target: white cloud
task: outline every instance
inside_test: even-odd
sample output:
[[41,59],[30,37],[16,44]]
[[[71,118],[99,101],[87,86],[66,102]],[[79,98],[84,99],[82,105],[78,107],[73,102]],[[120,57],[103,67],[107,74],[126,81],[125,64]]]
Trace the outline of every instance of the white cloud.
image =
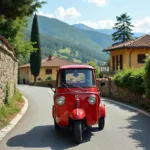
[[[63,21],[69,21],[66,19],[74,18],[72,17],[77,17],[81,16],[80,12],[77,11],[74,7],[66,9],[62,8],[64,7],[61,7],[61,6],[57,8],[55,12],[51,14],[52,13],[46,13],[41,11],[37,14],[51,18],[55,18]],[[113,28],[115,22],[117,21],[115,20],[101,20],[96,22],[88,21],[82,20],[84,21],[79,21],[76,23],[81,23],[86,25],[95,29],[112,29],[112,26]],[[150,33],[150,17],[146,17],[138,20],[132,20],[133,26],[134,24],[133,32],[139,32]],[[96,2],[98,3],[99,0],[95,1]],[[93,0],[88,0],[91,1]]]
[[106,29],[104,28],[108,29],[112,28],[114,26],[115,22],[114,20],[100,20],[98,24],[99,24],[99,28]]
[[97,23],[89,21],[80,21],[77,23],[80,23],[95,29],[98,29],[99,28]]
[[93,3],[97,5],[98,7],[106,5],[106,0],[88,0],[89,3]]
[[150,32],[150,17],[144,17],[146,18],[134,21],[133,25],[135,26],[134,29],[135,32],[142,32],[146,33]]
[[52,14],[46,13],[42,11],[40,11],[39,10],[38,15],[47,17],[52,18],[54,17]]
[[77,17],[81,16],[80,12],[77,11],[74,7],[66,9],[66,11],[61,5],[60,8],[59,6],[53,14],[46,13],[41,11],[37,14],[51,18],[55,18],[61,20],[67,19],[70,18]]
[[[150,33],[150,17],[145,17],[145,18],[137,20],[132,20],[132,24],[135,26],[131,29],[133,29],[133,32],[139,32]],[[77,23],[81,23],[86,25],[95,29],[112,29],[112,26],[113,28],[115,22],[117,21],[115,20],[101,20],[97,22],[85,21],[80,21]]]
[[101,20],[98,22],[84,21],[80,21],[77,23],[81,23],[86,25],[95,29],[111,29],[114,25],[115,21],[113,20]]

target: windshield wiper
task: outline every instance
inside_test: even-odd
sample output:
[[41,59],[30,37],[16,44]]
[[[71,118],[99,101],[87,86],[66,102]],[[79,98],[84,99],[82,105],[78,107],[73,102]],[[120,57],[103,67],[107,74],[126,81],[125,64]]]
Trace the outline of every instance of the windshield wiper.
[[81,86],[73,85],[71,86],[77,87],[81,89],[86,91],[85,88],[79,87]]
[[66,88],[70,91],[72,90],[64,83],[61,84],[65,85]]

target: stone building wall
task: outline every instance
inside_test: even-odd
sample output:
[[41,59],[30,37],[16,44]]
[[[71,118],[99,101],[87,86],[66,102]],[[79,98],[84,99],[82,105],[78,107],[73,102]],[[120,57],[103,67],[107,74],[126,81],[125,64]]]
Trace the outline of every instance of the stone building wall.
[[3,104],[5,100],[6,90],[6,85],[9,84],[10,88],[10,96],[12,97],[14,93],[14,89],[16,82],[17,84],[18,67],[18,62],[16,58],[13,50],[6,39],[0,36],[0,104]]

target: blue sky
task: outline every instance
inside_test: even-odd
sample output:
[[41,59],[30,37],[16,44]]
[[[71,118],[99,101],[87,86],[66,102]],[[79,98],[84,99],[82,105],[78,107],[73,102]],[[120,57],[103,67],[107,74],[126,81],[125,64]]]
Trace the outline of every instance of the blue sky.
[[91,27],[96,28],[106,28],[104,29],[112,28],[113,25],[116,20],[116,16],[117,16],[123,13],[126,13],[131,16],[132,20],[132,24],[133,23],[135,27],[132,29],[136,32],[146,32],[146,33],[150,32],[150,0],[46,0],[48,4],[44,4],[42,8],[38,10],[39,15],[47,16],[48,17],[52,18],[52,17],[68,23],[71,24],[82,23]]

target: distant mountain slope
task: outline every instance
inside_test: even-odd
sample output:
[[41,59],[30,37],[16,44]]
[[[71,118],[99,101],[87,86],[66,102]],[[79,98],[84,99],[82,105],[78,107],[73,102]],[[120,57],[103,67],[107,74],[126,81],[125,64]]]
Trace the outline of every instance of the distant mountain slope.
[[75,27],[79,29],[91,31],[92,31],[96,30],[83,24],[75,24],[71,26]]
[[[95,59],[96,60],[98,64],[100,64],[106,61],[106,58],[108,58],[108,55],[106,53],[98,52],[93,52],[93,49],[91,49],[82,45],[75,44],[71,42],[64,40],[56,38],[51,36],[52,37],[42,34],[40,34],[41,43],[42,53],[42,57],[45,57],[49,55],[56,55],[58,56],[66,59],[72,61],[75,59],[84,62],[85,64],[87,60],[88,61]],[[65,48],[69,48],[71,52],[71,54],[61,53],[59,52],[61,48],[62,49],[67,49]],[[26,39],[30,40],[29,39],[30,35],[30,32],[27,30],[23,32],[26,34]]]
[[[96,31],[101,33],[111,35],[113,33],[113,29],[95,29],[87,26],[83,24],[76,24],[72,25],[72,26],[82,30],[92,31]],[[144,35],[146,33],[139,32],[135,32],[133,36],[134,38],[139,37]]]
[[[72,52],[72,56],[66,56],[69,59],[73,59],[73,57],[77,57],[74,59],[81,60],[82,62],[86,62],[86,61],[95,59],[98,62],[102,62],[106,61],[109,57],[107,53],[102,52],[103,49],[107,47],[112,45],[112,41],[111,36],[106,34],[100,33],[93,31],[82,30],[63,22],[56,19],[44,17],[45,16],[38,16],[39,28],[39,29],[41,36],[41,43],[43,51],[43,55],[47,55],[51,53],[58,55],[63,55],[59,53],[59,49],[65,48],[69,48]],[[32,20],[34,18],[29,18],[29,26],[25,32],[27,36],[27,38],[29,38],[30,30],[31,32]],[[79,54],[75,56],[75,53]],[[64,57],[66,54],[64,52]]]

